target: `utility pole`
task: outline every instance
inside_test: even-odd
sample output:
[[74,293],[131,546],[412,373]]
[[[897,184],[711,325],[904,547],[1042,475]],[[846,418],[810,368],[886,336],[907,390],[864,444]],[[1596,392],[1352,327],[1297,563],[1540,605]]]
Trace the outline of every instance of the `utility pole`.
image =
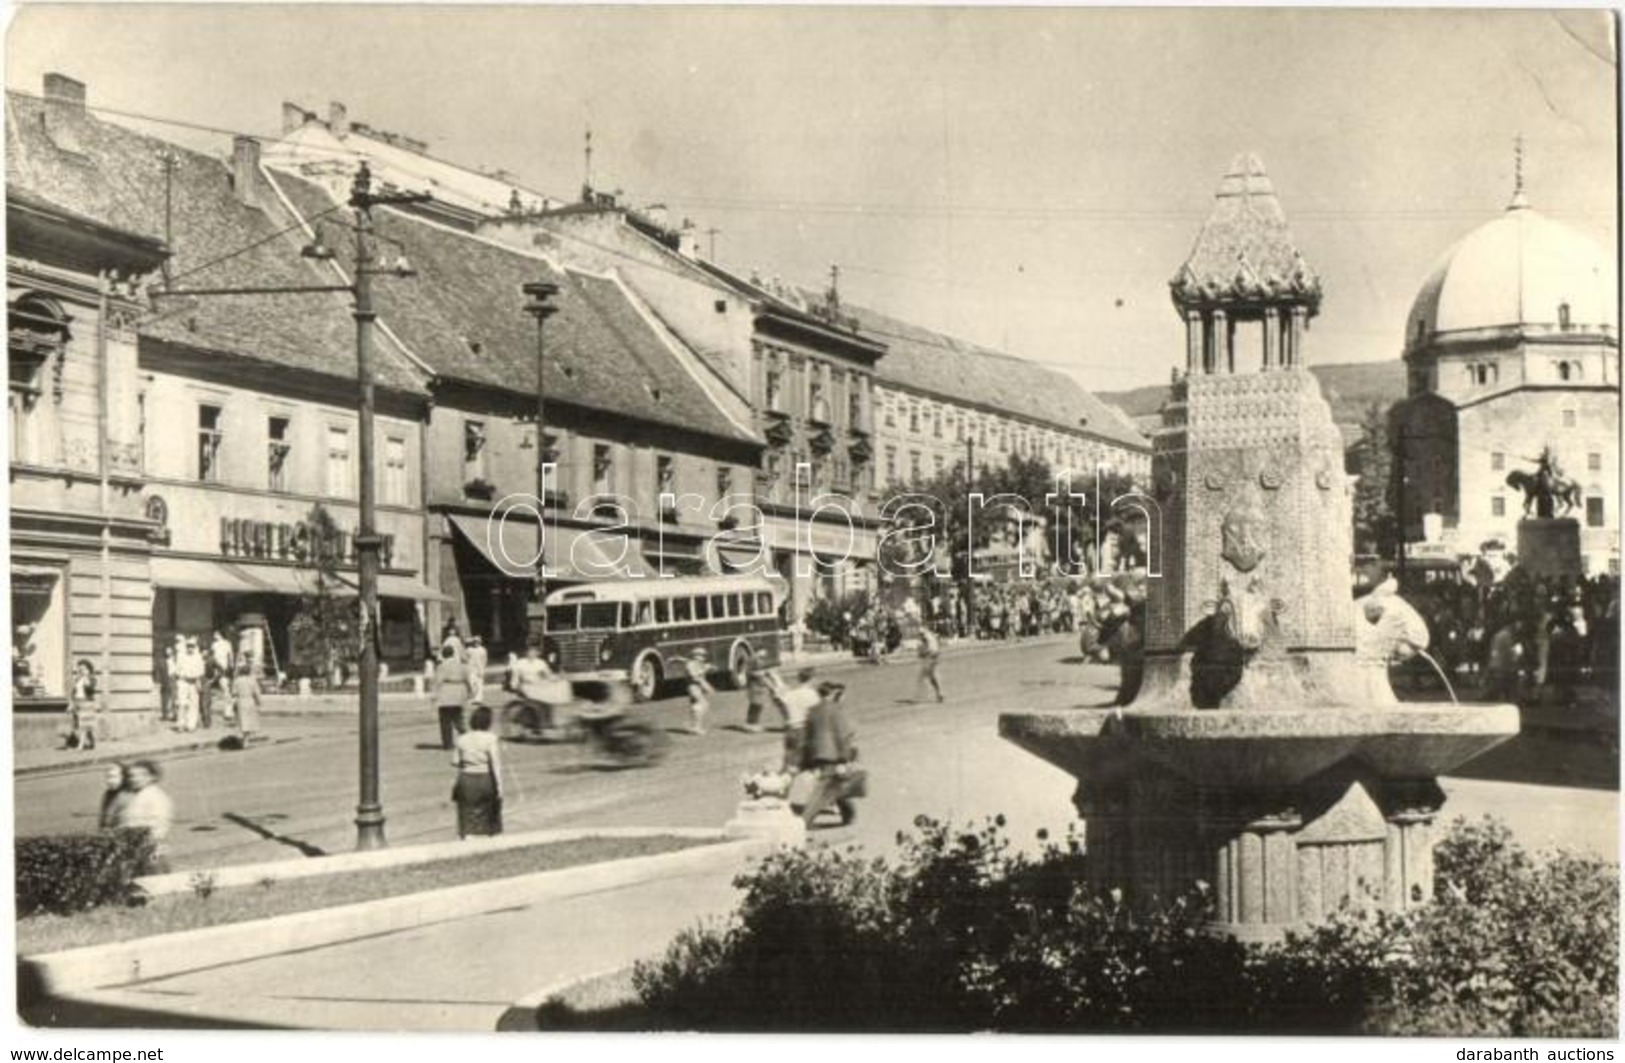
[[373,460],[374,438],[374,383],[372,369],[372,331],[376,319],[371,292],[372,251],[367,239],[371,229],[370,173],[364,164],[355,179],[349,204],[355,210],[355,263],[353,316],[357,327],[356,355],[359,393],[358,416],[358,447],[360,470],[358,530],[354,540],[357,557],[362,618],[360,674],[360,794],[356,818],[358,851],[386,847],[379,777],[379,685],[377,584],[381,541],[376,531],[376,486]]
[[970,497],[974,489],[974,461],[975,451],[974,428],[966,426],[966,459],[965,466],[966,510],[965,546],[966,552],[964,596],[967,632],[975,633],[976,619],[974,609],[974,584],[973,575],[974,553],[974,538],[970,520]]
[[[559,310],[549,302],[559,293],[559,286],[551,282],[530,282],[521,285],[521,291],[529,300],[524,307],[525,312],[535,317],[537,324],[536,371],[536,488],[538,531],[538,550],[542,545],[544,526],[542,513],[546,505],[546,470],[548,449],[546,443],[545,420],[545,380],[544,375],[545,353],[544,337],[545,321]],[[538,556],[534,582],[534,600],[539,603],[545,599],[545,560]],[[545,634],[545,610],[541,610],[540,620]]]
[[[379,680],[377,582],[382,541],[377,533],[374,453],[374,383],[372,371],[372,331],[376,316],[372,303],[371,279],[376,272],[404,278],[415,275],[402,256],[391,269],[379,269],[373,263],[371,208],[380,205],[398,205],[427,202],[433,197],[425,193],[372,193],[370,170],[364,161],[355,176],[347,205],[355,212],[354,279],[348,284],[170,289],[150,293],[153,298],[338,293],[351,294],[355,324],[358,395],[359,516],[354,543],[357,557],[361,616],[359,736],[359,800],[356,811],[357,850],[366,850],[386,847],[379,781]],[[300,253],[307,259],[322,261],[334,258],[318,237]]]

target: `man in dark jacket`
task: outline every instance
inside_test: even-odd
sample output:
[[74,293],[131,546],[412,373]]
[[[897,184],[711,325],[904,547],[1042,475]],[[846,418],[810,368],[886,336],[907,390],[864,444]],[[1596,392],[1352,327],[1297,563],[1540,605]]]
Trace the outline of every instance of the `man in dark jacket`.
[[856,809],[852,799],[863,794],[865,780],[862,771],[851,766],[857,758],[856,733],[843,705],[844,685],[826,681],[818,686],[820,700],[808,711],[801,761],[802,771],[812,777],[812,788],[801,805],[792,802],[792,810],[810,826],[822,810],[833,801],[840,814],[843,826],[855,820]]

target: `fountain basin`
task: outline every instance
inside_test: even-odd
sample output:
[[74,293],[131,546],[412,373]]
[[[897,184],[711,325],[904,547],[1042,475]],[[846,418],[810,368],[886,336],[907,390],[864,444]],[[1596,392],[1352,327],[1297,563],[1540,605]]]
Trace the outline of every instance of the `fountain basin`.
[[1217,710],[1149,711],[1079,710],[1034,714],[1005,714],[1000,717],[1000,736],[1081,779],[1132,773],[1148,760],[1201,787],[1265,789],[1296,785],[1345,760],[1357,760],[1385,778],[1431,778],[1452,770],[1518,733],[1519,711],[1512,705],[1410,705],[1363,707],[1336,706],[1273,710]]
[[1519,717],[1515,705],[1410,705],[1281,709],[1158,710],[1082,710],[1000,716],[1000,735],[1079,779],[1073,802],[1084,821],[1089,882],[1098,889],[1120,888],[1140,904],[1181,894],[1200,881],[1211,886],[1215,907],[1213,930],[1245,940],[1271,940],[1347,906],[1402,911],[1432,898],[1432,825],[1445,798],[1435,779],[1518,733]]

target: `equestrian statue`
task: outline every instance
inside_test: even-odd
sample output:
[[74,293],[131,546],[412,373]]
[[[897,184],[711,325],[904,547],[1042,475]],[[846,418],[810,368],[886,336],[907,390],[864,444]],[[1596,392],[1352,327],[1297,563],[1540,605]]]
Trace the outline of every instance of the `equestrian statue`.
[[[1582,504],[1582,490],[1577,482],[1566,477],[1551,447],[1546,445],[1538,458],[1524,460],[1534,462],[1537,467],[1534,473],[1516,469],[1507,475],[1506,485],[1524,491],[1524,516],[1529,518],[1532,506],[1535,516],[1542,519],[1550,519],[1557,515],[1565,516]],[[1561,502],[1563,508],[1561,514],[1555,513],[1555,504]]]

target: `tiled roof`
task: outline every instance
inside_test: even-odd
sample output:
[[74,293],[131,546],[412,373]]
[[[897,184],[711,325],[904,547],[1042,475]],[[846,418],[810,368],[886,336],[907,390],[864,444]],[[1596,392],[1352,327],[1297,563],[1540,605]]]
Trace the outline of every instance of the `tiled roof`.
[[875,366],[878,381],[929,393],[950,402],[969,402],[1071,432],[1084,432],[1117,444],[1142,449],[1149,447],[1148,441],[1126,418],[1064,374],[1026,360],[931,331],[843,302],[842,312],[856,319],[863,334],[886,344],[889,350]]
[[[292,222],[274,203],[264,210],[244,204],[233,190],[227,162],[108,122],[22,94],[6,94],[6,175],[8,191],[18,190],[110,227],[162,239],[165,225],[165,177],[160,155],[167,152],[176,160],[170,190],[172,206],[171,271],[179,287],[289,286],[333,283],[333,278],[300,257],[303,234],[275,235]],[[182,345],[349,379],[355,375],[355,333],[347,295],[289,295],[158,299],[154,313],[139,325],[140,334]],[[422,375],[387,343],[380,343],[374,365],[380,386],[424,394]],[[187,276],[190,270],[258,243],[250,250]]]
[[[743,411],[731,418],[699,380],[708,371],[696,358],[689,361],[668,345],[617,280],[571,270],[559,270],[540,257],[388,209],[373,211],[377,233],[398,243],[418,273],[415,279],[381,281],[373,287],[381,321],[441,377],[524,393],[534,393],[537,337],[535,319],[525,313],[521,284],[546,280],[559,285],[558,313],[546,322],[544,380],[548,399],[620,416],[736,441],[759,442]],[[274,172],[271,178],[302,214],[313,215],[333,205],[325,189],[300,177]]]
[[1249,153],[1236,156],[1216,192],[1214,208],[1197,237],[1189,257],[1170,283],[1176,305],[1204,306],[1232,302],[1294,302],[1318,305],[1321,283],[1297,250],[1283,210],[1259,157]]

